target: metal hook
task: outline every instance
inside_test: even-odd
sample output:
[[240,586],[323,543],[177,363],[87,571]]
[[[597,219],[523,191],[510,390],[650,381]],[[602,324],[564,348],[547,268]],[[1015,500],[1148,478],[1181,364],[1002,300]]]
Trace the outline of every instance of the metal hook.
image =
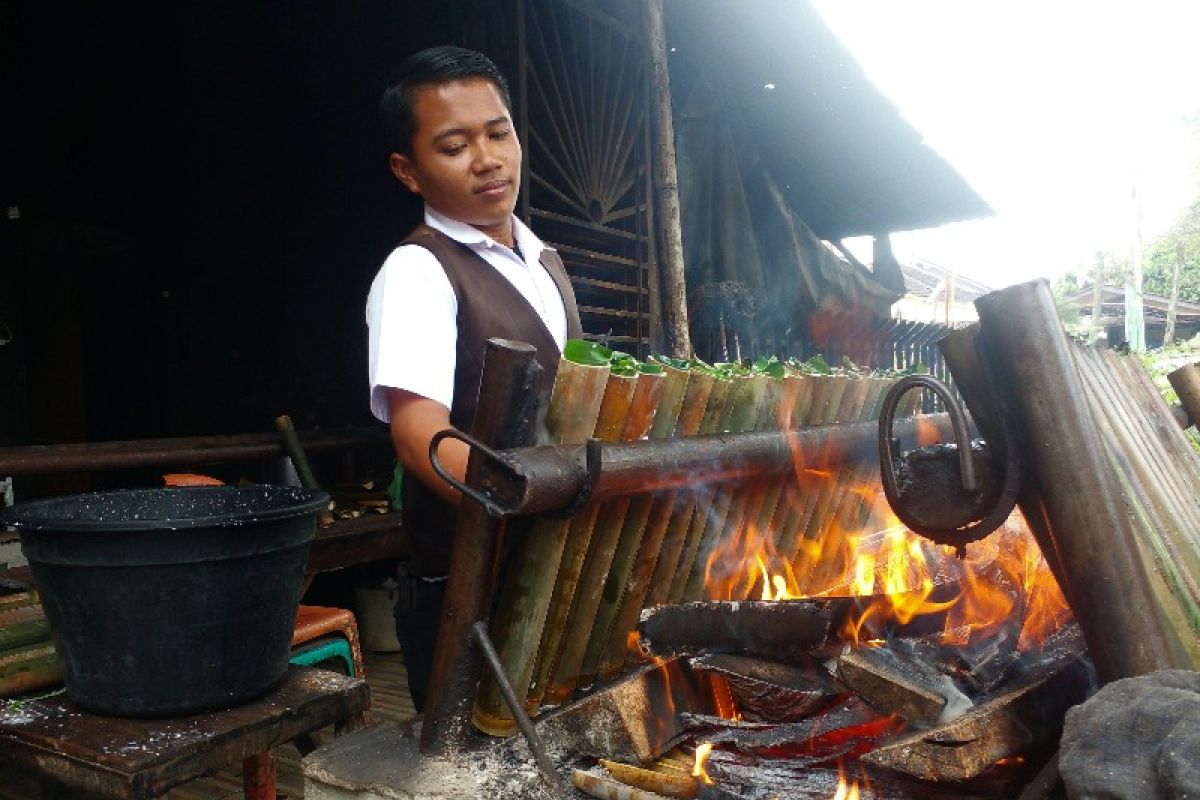
[[491,461],[499,465],[515,477],[520,478],[520,474],[495,451],[471,436],[455,429],[446,429],[439,432],[432,437],[429,447],[429,456],[431,465],[438,476],[467,497],[482,505],[489,515],[498,518],[502,518],[513,515],[513,509],[507,508],[497,503],[490,497],[478,491],[452,475],[440,461],[437,451],[441,442],[447,439],[453,439],[463,442],[471,448],[480,452]]
[[882,475],[885,488],[892,494],[899,494],[894,467],[893,438],[892,434],[895,412],[902,396],[914,388],[928,388],[940,397],[945,405],[953,427],[958,450],[961,478],[964,491],[970,495],[977,493],[981,488],[971,449],[971,439],[965,413],[946,385],[932,376],[922,375],[913,375],[902,378],[893,385],[885,397],[879,416],[879,441]]

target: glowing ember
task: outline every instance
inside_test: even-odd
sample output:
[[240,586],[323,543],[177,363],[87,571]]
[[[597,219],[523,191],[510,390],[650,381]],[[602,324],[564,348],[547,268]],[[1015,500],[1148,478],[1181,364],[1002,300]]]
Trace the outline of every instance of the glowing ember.
[[695,755],[695,762],[692,771],[692,776],[698,778],[705,784],[711,785],[715,782],[708,774],[705,768],[705,764],[713,747],[712,743],[705,742],[698,745]]

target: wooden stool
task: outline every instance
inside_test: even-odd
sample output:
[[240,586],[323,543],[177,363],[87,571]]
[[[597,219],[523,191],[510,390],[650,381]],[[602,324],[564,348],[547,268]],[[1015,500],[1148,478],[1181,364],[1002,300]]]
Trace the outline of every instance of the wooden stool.
[[275,769],[270,749],[333,723],[338,734],[361,727],[370,692],[362,678],[349,678],[329,671],[293,666],[277,689],[260,699],[235,708],[173,719],[135,720],[91,715],[77,708],[65,696],[15,703],[0,702],[0,758],[33,770],[51,782],[125,800],[147,800],[161,796],[174,787],[241,762],[243,766],[244,793],[247,800],[275,800]]
[[293,648],[329,634],[338,634],[345,638],[349,645],[352,658],[354,677],[365,677],[363,662],[356,621],[352,612],[342,609],[301,605],[298,610],[297,618],[292,639]]

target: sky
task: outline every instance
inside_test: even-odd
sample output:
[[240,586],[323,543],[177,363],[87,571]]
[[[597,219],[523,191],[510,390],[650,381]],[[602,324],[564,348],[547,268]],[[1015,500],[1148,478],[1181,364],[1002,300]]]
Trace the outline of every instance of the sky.
[[893,235],[893,247],[900,260],[924,258],[996,288],[1039,277],[1056,278],[1067,270],[1090,270],[1097,249],[1132,256],[1139,209],[1143,242],[1165,231],[1200,189],[1200,44],[1200,1],[1189,0],[814,0],[814,4],[876,85],[935,150],[948,160],[998,213],[994,218]]

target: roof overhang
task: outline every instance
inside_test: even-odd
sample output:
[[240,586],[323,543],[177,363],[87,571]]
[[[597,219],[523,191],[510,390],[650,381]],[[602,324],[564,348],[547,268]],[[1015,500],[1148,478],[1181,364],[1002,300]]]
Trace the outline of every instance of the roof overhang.
[[757,0],[748,3],[725,0],[666,0],[668,46],[677,48],[671,56],[672,92],[677,108],[689,86],[699,79],[718,87],[722,112],[738,120],[744,142],[750,143],[788,197],[794,209],[820,237],[830,240],[923,228],[992,215],[994,211],[950,164],[923,142],[922,137],[872,83],[813,7],[803,0]]

